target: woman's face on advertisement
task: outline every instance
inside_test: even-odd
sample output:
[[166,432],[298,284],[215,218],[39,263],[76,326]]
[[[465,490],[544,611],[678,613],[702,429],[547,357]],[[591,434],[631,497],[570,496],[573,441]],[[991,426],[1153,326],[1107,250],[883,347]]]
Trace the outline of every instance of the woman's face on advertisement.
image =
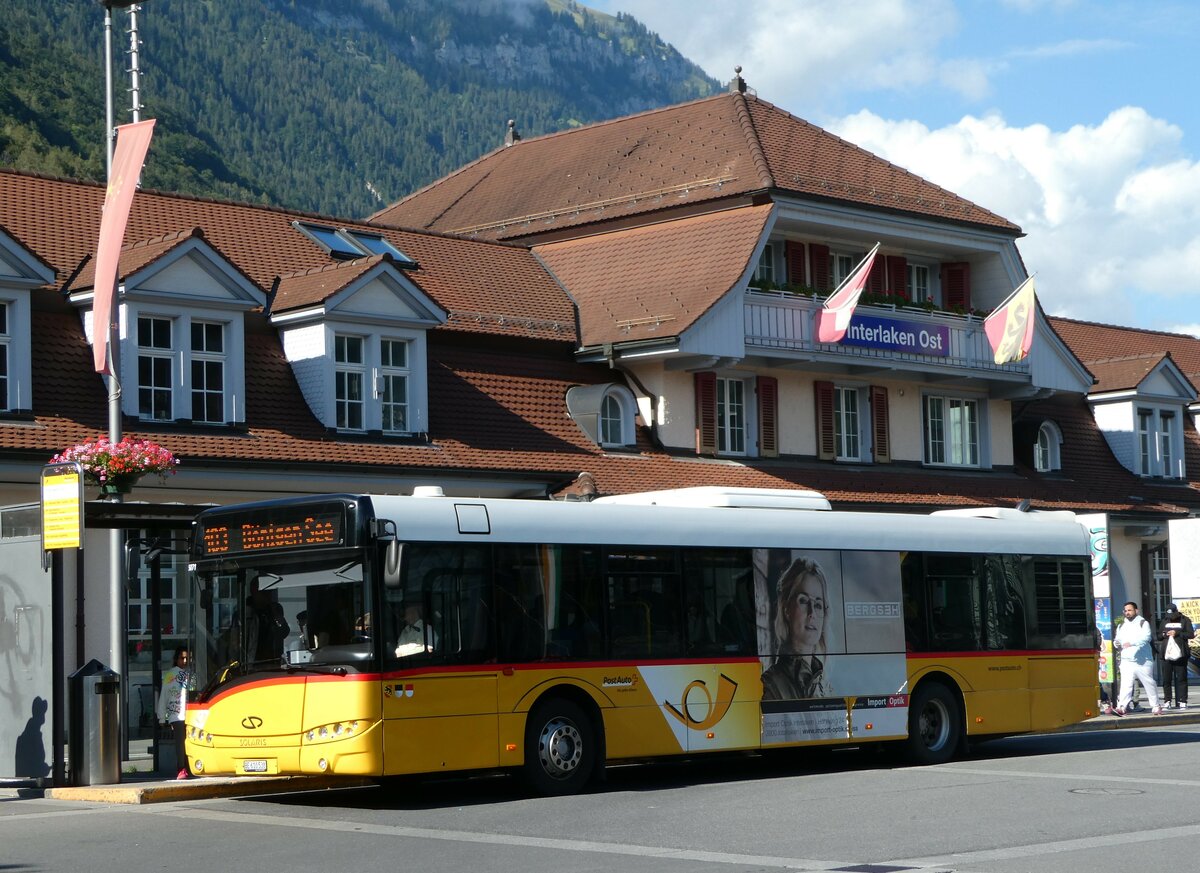
[[827,606],[820,580],[812,574],[805,574],[794,588],[790,604],[790,636],[793,650],[803,655],[815,650],[822,636]]

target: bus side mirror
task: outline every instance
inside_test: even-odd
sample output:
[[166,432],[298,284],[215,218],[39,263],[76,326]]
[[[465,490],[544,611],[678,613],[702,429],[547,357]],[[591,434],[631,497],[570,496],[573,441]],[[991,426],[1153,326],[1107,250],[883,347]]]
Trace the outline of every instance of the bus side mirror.
[[213,593],[211,585],[207,585],[201,590],[200,597],[200,605],[202,610],[206,612],[210,612],[212,608],[213,597]]
[[396,588],[400,586],[401,578],[400,572],[403,548],[401,543],[396,539],[392,539],[387,543],[383,564],[383,578],[384,586],[388,588]]

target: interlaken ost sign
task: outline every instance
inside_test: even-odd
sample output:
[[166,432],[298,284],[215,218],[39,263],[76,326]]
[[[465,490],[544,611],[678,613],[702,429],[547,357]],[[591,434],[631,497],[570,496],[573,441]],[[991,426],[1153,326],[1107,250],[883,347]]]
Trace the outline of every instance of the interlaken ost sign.
[[935,356],[950,356],[950,326],[916,323],[895,319],[855,314],[840,344]]

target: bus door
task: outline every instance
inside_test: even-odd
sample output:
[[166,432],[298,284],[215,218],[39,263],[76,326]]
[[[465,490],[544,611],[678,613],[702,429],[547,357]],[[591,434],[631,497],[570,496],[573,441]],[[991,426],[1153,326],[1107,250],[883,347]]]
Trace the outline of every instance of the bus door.
[[490,768],[499,766],[497,734],[497,670],[490,660],[492,619],[485,546],[445,544],[406,544],[400,586],[383,590],[385,623],[383,693],[384,735],[384,773],[395,774]]

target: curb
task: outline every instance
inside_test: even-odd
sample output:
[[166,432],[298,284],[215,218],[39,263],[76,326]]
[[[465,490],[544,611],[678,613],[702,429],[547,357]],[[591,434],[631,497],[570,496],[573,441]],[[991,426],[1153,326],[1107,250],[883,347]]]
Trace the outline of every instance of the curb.
[[36,794],[22,794],[18,796],[40,796],[48,799],[68,801],[136,805],[203,799],[252,796],[358,787],[375,784],[375,779],[322,776],[282,776],[278,777],[193,777],[186,780],[152,781],[86,786],[69,786],[38,789]]

